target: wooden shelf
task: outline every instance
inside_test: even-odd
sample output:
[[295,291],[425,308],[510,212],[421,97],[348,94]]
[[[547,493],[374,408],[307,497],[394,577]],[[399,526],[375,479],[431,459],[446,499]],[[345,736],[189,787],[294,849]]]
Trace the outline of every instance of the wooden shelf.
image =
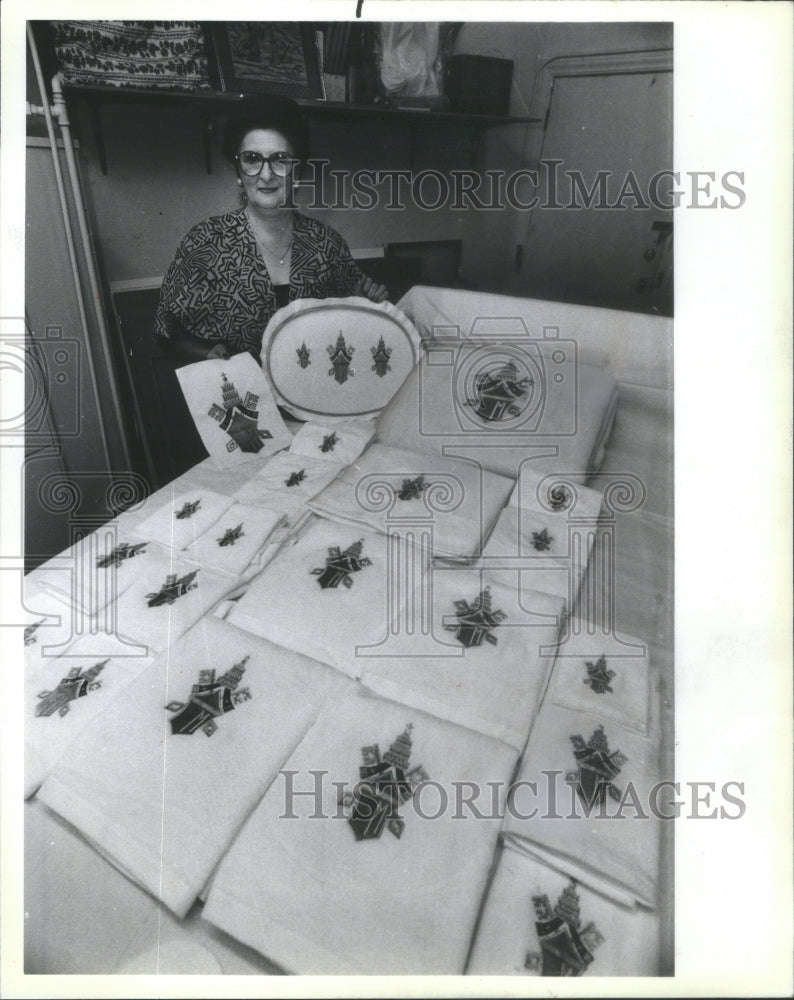
[[[242,100],[255,100],[255,96],[210,90],[202,91],[168,91],[81,85],[64,83],[64,92],[69,100],[82,100],[89,106],[93,133],[103,175],[108,172],[100,114],[101,106],[107,104],[136,104],[193,107],[200,113],[204,127],[204,149],[207,172],[211,173],[211,115],[229,114]],[[500,116],[337,102],[303,99],[296,99],[296,103],[311,120],[345,123],[377,122],[381,124],[417,128],[450,128],[461,127],[479,132],[495,127],[515,125],[538,125],[542,119],[525,116]]]

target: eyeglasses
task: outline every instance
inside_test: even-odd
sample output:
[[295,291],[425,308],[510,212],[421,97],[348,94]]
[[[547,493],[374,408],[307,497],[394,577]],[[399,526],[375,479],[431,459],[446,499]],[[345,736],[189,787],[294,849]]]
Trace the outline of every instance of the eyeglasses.
[[287,176],[299,162],[298,158],[285,151],[277,151],[266,157],[254,150],[243,150],[234,156],[246,176],[259,176],[265,162],[267,162],[271,172],[278,176]]

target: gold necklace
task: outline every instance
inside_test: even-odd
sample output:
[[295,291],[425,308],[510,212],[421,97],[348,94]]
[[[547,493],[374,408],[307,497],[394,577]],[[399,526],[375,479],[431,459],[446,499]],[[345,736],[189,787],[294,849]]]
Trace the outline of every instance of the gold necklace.
[[[258,232],[249,213],[245,212],[249,222],[249,226],[260,249],[263,254],[272,257],[278,258],[279,265],[283,265],[288,252],[291,246],[294,233],[293,228],[290,228],[287,241],[280,253],[271,249],[264,241],[260,232]],[[286,229],[287,223],[281,229],[282,234]]]

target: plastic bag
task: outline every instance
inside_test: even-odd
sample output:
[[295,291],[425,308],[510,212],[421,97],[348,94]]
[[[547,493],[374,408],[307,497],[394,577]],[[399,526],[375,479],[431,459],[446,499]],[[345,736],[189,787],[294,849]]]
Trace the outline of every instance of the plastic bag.
[[439,56],[439,22],[434,22],[380,23],[378,35],[378,56],[379,82],[386,98],[411,97],[434,97],[442,94],[441,62]]

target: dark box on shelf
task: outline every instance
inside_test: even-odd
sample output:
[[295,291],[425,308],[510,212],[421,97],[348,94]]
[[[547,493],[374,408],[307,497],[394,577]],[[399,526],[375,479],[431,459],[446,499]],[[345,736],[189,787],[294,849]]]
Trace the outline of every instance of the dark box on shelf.
[[457,55],[450,58],[447,80],[447,91],[450,101],[450,109],[457,112],[481,114],[504,115],[509,114],[510,95],[514,61],[489,56],[471,55]]

